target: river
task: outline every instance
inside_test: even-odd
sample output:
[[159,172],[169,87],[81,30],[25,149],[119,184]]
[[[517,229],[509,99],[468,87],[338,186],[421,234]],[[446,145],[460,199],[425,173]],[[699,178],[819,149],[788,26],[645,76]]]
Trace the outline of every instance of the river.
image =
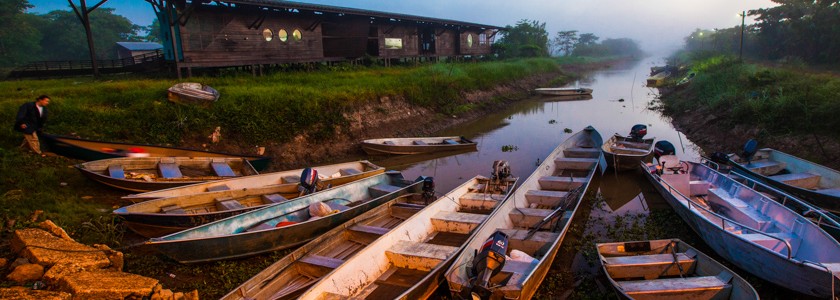
[[[445,193],[476,175],[490,176],[493,160],[505,160],[510,163],[513,174],[524,180],[531,174],[543,159],[566,138],[589,125],[595,126],[605,140],[615,133],[626,135],[634,124],[648,125],[648,137],[669,141],[675,146],[677,156],[684,160],[698,161],[703,151],[671,125],[670,119],[649,108],[657,100],[658,90],[644,86],[651,67],[664,64],[660,58],[651,58],[585,74],[568,87],[586,87],[594,89],[591,100],[555,101],[551,98],[538,96],[511,104],[507,109],[487,115],[475,121],[436,133],[436,136],[464,136],[478,143],[478,150],[468,153],[383,157],[369,157],[373,162],[391,169],[402,171],[405,177],[413,179],[420,175],[433,176],[439,193]],[[639,170],[619,173],[609,171],[593,181],[586,199],[589,205],[582,205],[550,271],[537,294],[536,298],[573,298],[596,299],[604,297],[615,298],[608,282],[599,271],[600,266],[594,253],[594,242],[668,238],[680,238],[719,261],[723,261],[677,216],[664,200],[644,178]],[[723,262],[752,283],[763,298],[800,298],[804,296],[788,292]]]

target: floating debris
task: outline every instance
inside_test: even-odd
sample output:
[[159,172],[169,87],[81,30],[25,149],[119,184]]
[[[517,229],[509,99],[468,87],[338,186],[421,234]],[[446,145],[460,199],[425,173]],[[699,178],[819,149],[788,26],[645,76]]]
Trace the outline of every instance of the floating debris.
[[502,152],[511,152],[516,151],[518,150],[518,146],[512,145],[505,145],[501,147]]
[[550,119],[548,123],[551,124],[555,124],[558,122],[556,120],[552,119],[551,121]]
[[572,129],[568,128],[565,128],[564,131],[566,133],[571,133],[573,132]]

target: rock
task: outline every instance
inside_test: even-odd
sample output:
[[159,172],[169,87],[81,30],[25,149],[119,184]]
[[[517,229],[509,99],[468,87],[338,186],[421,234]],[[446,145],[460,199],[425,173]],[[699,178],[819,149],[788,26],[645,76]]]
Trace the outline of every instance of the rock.
[[44,274],[43,279],[47,285],[52,286],[57,286],[62,278],[83,271],[84,267],[74,263],[66,264],[57,264],[53,266]]
[[35,210],[30,216],[30,222],[36,222],[43,213],[43,210]]
[[25,264],[17,267],[6,277],[9,280],[14,281],[18,283],[23,283],[28,282],[35,281],[41,278],[44,274],[44,267],[40,265],[36,264]]
[[199,295],[197,290],[194,290],[190,292],[184,294],[184,299],[187,300],[199,300]]
[[111,263],[109,268],[118,271],[122,271],[124,264],[124,254],[121,252],[113,250],[106,245],[98,244],[94,244],[93,246],[98,249],[103,250],[108,259]]
[[39,290],[33,290],[23,287],[12,287],[10,288],[0,288],[0,299],[36,300],[69,300],[72,298],[70,294],[62,292]]
[[6,268],[8,264],[8,260],[4,258],[0,258],[0,272]]
[[159,296],[160,294],[161,299],[168,300],[169,300],[173,299],[174,295],[174,294],[171,290],[167,289],[163,289],[162,291],[161,289]]
[[184,300],[184,293],[180,292],[177,292],[173,294],[173,296],[174,300]]
[[[113,299],[140,298],[150,295],[153,289],[158,284],[158,280],[133,274],[109,270],[96,269],[98,270],[88,270],[82,271],[71,276],[66,276],[60,279],[57,289],[73,294],[75,299]],[[165,297],[162,299],[169,299]]]
[[13,269],[21,265],[28,264],[32,263],[27,259],[22,257],[19,257],[11,264],[10,269]]
[[58,263],[75,263],[85,268],[102,268],[110,266],[111,262],[103,252],[91,247],[69,240],[60,238],[42,229],[29,228],[15,231],[12,236],[11,241],[11,246],[13,251],[18,252],[20,256],[29,259],[29,261],[35,263],[48,267],[52,266]]
[[60,227],[55,224],[50,220],[45,220],[47,221],[42,222],[39,224],[39,228],[43,229],[49,232],[58,237],[66,240],[73,241],[73,239],[69,237],[69,235]]

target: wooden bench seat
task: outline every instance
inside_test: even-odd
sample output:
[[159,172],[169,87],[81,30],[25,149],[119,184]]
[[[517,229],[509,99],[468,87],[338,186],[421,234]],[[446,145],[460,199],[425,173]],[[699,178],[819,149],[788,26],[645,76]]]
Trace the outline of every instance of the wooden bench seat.
[[[509,217],[512,222],[514,226],[521,228],[531,228],[541,221],[542,219],[546,217],[554,211],[549,209],[527,208],[520,208],[516,210],[512,210],[509,214]],[[547,229],[551,225],[550,222],[545,224],[542,228]]]
[[557,169],[580,170],[589,170],[593,168],[598,163],[598,159],[594,158],[586,158],[564,157],[559,157],[554,161]]
[[819,186],[821,176],[809,173],[789,173],[791,174],[773,175],[767,178],[777,181],[782,182],[789,185],[798,187],[806,189],[813,189]]
[[742,166],[756,173],[767,176],[775,174],[786,168],[786,163],[778,162],[764,159],[762,160],[751,161],[749,164],[745,164]]
[[503,200],[504,195],[495,194],[473,193],[466,193],[459,198],[459,203],[461,207],[485,209],[486,210],[491,209],[495,207],[499,201]]
[[339,170],[340,175],[343,176],[347,176],[360,174],[363,172],[356,169],[350,168],[343,168]]
[[288,201],[288,199],[283,196],[279,194],[268,194],[266,195],[262,195],[261,198],[265,204],[273,204]]
[[458,247],[439,245],[417,242],[401,240],[392,245],[385,253],[394,266],[400,268],[405,268],[424,271],[429,271],[435,267],[444,260],[451,256],[456,254]]
[[108,176],[113,178],[120,179],[125,179],[125,175],[123,166],[118,164],[108,165]]
[[742,200],[731,196],[725,191],[719,188],[715,188],[713,189],[709,189],[708,201],[720,205],[725,208],[718,213],[720,213],[742,224],[754,229],[763,230],[769,225],[772,220],[768,217],[760,212],[757,208],[752,207]]
[[588,178],[579,177],[557,176],[542,176],[538,181],[540,188],[544,190],[563,191],[569,191],[573,189],[581,186],[585,184]]
[[206,190],[208,192],[222,191],[231,190],[229,189],[231,188],[224,184],[218,184],[220,185],[216,185],[208,187]]
[[161,213],[166,214],[185,214],[186,212],[180,206],[176,205],[172,204],[174,205],[162,206],[161,209]]
[[451,139],[444,139],[443,142],[443,144],[456,145],[457,145],[460,143],[456,141]]
[[[652,297],[658,296],[663,298],[686,299],[715,299],[718,294],[728,293],[731,288],[728,279],[724,278],[720,276],[707,276],[650,280],[630,281],[620,281],[616,284],[629,296],[638,299],[645,299],[645,296]],[[729,274],[730,280],[732,275]]]
[[[787,254],[787,246],[781,241],[772,237],[757,233],[750,233],[753,231],[746,230],[744,234],[739,234],[740,237],[786,256]],[[789,243],[791,247],[792,257],[796,256],[797,251],[801,241],[801,239],[791,234],[781,233],[775,233],[771,236],[777,237]]]
[[447,211],[440,211],[431,218],[431,223],[437,231],[444,232],[450,232],[455,233],[468,234],[477,227],[482,224],[487,217],[486,215]]
[[677,253],[676,256],[679,263],[680,267],[676,266],[674,257],[671,253],[614,257],[604,257],[604,265],[610,277],[617,279],[622,279],[643,278],[648,280],[658,278],[664,276],[680,276],[681,270],[683,275],[692,274],[696,265],[696,252],[692,251],[688,253]]
[[329,257],[312,254],[308,254],[300,259],[299,262],[305,264],[304,273],[315,276],[320,277],[325,275],[342,265],[345,261],[340,259]]
[[417,140],[413,141],[413,143],[414,145],[418,145],[423,146],[428,145],[427,143],[421,140]]
[[300,181],[300,176],[298,175],[289,175],[281,177],[281,183],[299,183]]
[[232,198],[227,197],[225,198],[219,198],[215,199],[215,205],[217,209],[217,210],[221,211],[232,210],[245,209],[243,208],[247,208],[239,202],[235,200]]
[[528,230],[520,229],[499,229],[509,237],[509,249],[516,249],[532,255],[535,253],[539,252],[559,238],[560,233],[541,231],[535,232],[532,236],[527,239],[524,238],[528,235]]
[[349,232],[349,239],[355,242],[366,245],[371,243],[383,235],[389,232],[391,228],[380,227],[361,224],[357,224],[348,228]]
[[638,155],[645,155],[651,152],[651,150],[646,148],[646,149],[633,148],[625,147],[611,147],[610,149],[613,153],[617,154]]
[[162,160],[158,163],[158,167],[161,177],[169,179],[174,178],[179,178],[183,177],[183,176],[176,162],[165,162]]
[[601,149],[597,148],[589,148],[576,147],[564,149],[564,156],[570,158],[596,158],[601,154]]
[[530,190],[526,192],[525,197],[529,204],[534,204],[543,205],[553,207],[555,207],[561,203],[565,198],[568,194],[568,192],[562,191],[538,190]]
[[211,167],[216,175],[222,177],[233,177],[237,176],[228,163],[227,163],[223,161],[215,161],[211,162]]
[[377,198],[394,192],[398,191],[402,188],[397,186],[386,184],[380,184],[368,188],[368,190],[372,198]]

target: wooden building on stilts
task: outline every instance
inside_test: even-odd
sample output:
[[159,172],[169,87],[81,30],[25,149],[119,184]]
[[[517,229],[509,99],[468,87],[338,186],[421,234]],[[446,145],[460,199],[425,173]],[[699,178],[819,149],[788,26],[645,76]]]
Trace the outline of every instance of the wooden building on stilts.
[[450,58],[479,57],[491,54],[491,46],[494,36],[502,27],[450,20],[358,9],[276,0],[231,0],[219,1],[197,0],[145,0],[153,6],[160,22],[166,60],[174,65],[180,78],[184,70],[188,77],[193,68],[249,66],[255,72],[260,72],[264,66],[348,61],[357,62],[363,59],[381,60],[386,66],[395,61],[423,61]]

